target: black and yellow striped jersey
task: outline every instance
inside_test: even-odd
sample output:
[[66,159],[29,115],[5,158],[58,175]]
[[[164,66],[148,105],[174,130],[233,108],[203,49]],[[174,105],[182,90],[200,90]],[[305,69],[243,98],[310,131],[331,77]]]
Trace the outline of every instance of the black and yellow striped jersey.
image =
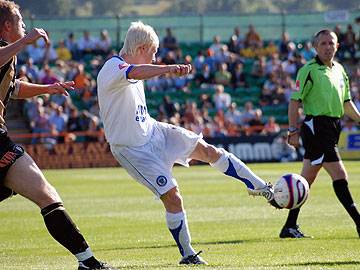
[[[6,107],[9,100],[15,89],[16,64],[16,56],[13,56],[5,65],[0,68],[0,126],[5,124],[5,119],[4,121],[6,111]],[[0,40],[0,46],[3,47],[7,45],[8,45],[8,43],[2,40]]]

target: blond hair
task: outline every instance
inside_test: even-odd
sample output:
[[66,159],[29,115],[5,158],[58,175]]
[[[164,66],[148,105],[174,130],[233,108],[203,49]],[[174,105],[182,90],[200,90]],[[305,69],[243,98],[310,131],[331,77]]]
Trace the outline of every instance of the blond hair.
[[14,22],[14,17],[16,13],[16,10],[19,10],[19,6],[15,3],[12,1],[0,0],[0,28],[2,28],[7,20],[8,21]]
[[124,43],[123,47],[120,51],[120,55],[126,54],[127,55],[135,55],[136,51],[139,47],[144,46],[148,47],[149,49],[153,46],[158,47],[159,45],[159,39],[154,29],[150,25],[146,25],[140,21],[132,22],[127,32]]

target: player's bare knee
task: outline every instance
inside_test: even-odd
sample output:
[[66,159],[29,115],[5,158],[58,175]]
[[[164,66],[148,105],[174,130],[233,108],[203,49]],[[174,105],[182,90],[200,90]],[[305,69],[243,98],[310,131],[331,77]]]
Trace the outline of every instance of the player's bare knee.
[[181,211],[183,207],[182,206],[183,202],[182,197],[178,189],[177,188],[173,188],[163,195],[162,194],[161,199],[163,202],[165,207],[168,212],[177,212]]
[[36,197],[32,199],[41,209],[51,204],[62,201],[59,195],[54,187],[48,183],[46,183],[42,188],[38,190],[37,195]]
[[203,147],[204,152],[203,155],[205,158],[207,163],[213,163],[217,161],[220,157],[221,156],[221,152],[220,149],[210,144],[206,144],[204,148]]

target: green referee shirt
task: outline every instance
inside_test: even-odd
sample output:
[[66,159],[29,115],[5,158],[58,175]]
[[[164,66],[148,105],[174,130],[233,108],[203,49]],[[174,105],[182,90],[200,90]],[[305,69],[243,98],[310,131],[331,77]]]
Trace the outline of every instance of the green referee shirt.
[[292,92],[291,99],[301,101],[303,104],[304,113],[307,115],[337,117],[339,118],[343,116],[344,112],[344,102],[351,100],[350,92],[349,81],[346,73],[342,65],[334,61],[331,68],[322,63],[318,57],[316,57],[300,68],[297,75],[295,92]]

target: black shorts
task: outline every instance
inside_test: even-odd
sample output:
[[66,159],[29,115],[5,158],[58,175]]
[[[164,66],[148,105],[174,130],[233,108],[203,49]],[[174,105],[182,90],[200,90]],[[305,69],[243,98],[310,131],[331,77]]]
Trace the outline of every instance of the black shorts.
[[340,119],[331,117],[323,116],[311,116],[307,115],[301,127],[301,132],[300,132],[303,144],[305,150],[304,159],[310,159],[312,165],[319,165],[325,162],[335,162],[341,160],[338,150],[337,146],[341,130]]
[[8,170],[15,161],[19,158],[24,155],[24,150],[21,146],[14,143],[11,140],[8,136],[6,130],[0,127],[0,201],[1,201],[7,197],[13,195],[13,191],[3,186],[3,182],[6,176]]

